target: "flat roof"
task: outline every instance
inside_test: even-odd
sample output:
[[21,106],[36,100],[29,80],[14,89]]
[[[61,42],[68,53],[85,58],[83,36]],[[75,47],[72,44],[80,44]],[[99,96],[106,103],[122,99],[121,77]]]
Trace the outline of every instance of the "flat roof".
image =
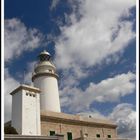
[[16,93],[20,90],[22,89],[26,90],[37,93],[40,93],[42,91],[40,89],[32,86],[21,84],[23,85],[21,85],[15,89],[10,93],[12,95]]
[[85,125],[89,125],[104,126],[116,128],[118,126],[115,123],[110,120],[106,119],[100,119],[94,118],[90,118],[78,115],[74,115],[70,114],[62,113],[47,111],[41,111],[41,121],[46,121],[44,120],[48,121],[46,119],[50,120],[59,121],[63,123],[64,122],[77,124],[81,125],[80,124]]

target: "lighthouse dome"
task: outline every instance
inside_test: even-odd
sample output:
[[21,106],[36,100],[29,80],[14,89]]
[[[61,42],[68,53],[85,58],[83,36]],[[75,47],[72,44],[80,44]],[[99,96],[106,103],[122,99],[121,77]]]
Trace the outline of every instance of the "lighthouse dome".
[[38,55],[40,61],[35,65],[35,67],[34,72],[37,73],[45,73],[43,72],[55,73],[56,72],[56,68],[53,63],[52,64],[50,57],[51,59],[51,55],[46,51],[44,51],[40,53],[39,56]]

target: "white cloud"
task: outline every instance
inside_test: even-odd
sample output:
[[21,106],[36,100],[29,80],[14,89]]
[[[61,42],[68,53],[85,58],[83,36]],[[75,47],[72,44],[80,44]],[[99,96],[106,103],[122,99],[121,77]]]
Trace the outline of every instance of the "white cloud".
[[70,86],[65,86],[61,91],[60,89],[61,103],[62,107],[67,107],[69,111],[76,112],[77,112],[90,109],[90,105],[94,102],[103,102],[101,103],[108,102],[117,102],[121,99],[120,98],[125,96],[134,92],[135,88],[135,81],[134,83],[135,78],[135,74],[129,72],[127,73],[125,75],[125,73],[118,75],[114,76],[116,77],[106,79],[101,81],[100,83],[96,84],[92,82],[89,85],[85,90],[83,90],[79,88]]
[[[123,17],[129,17],[130,13],[130,9],[135,5],[135,1],[121,0],[114,0],[113,2],[110,0],[79,0],[79,6],[78,10],[73,12],[69,17],[71,24],[60,27],[61,32],[60,36],[56,42],[56,56],[55,61],[57,68],[62,69],[71,70],[77,75],[77,71],[76,67],[79,67],[79,73],[85,73],[84,68],[88,68],[96,65],[97,64],[101,64],[104,60],[108,60],[109,56],[116,56],[111,58],[115,60],[114,61],[118,60],[117,55],[125,49],[130,41],[135,38],[135,34],[132,30],[133,21],[127,21],[119,20]],[[77,20],[77,12],[81,16],[80,20]],[[70,3],[75,5],[75,1]],[[79,78],[81,76],[76,76]]]
[[11,112],[12,106],[11,108],[12,102],[12,96],[8,93],[12,93],[10,92],[12,91],[16,88],[17,88],[18,85],[19,87],[19,82],[12,77],[9,73],[7,68],[6,67],[4,72],[5,72],[4,87],[4,120],[5,122],[11,120]]
[[41,44],[43,36],[42,35],[38,30],[34,28],[30,28],[28,29],[20,20],[16,18],[11,18],[13,19],[6,19],[4,25],[4,58],[5,62],[7,62],[12,59],[20,55],[25,51],[30,51],[36,48]]
[[52,9],[56,8],[57,4],[58,6],[59,0],[52,0],[51,7],[50,5],[50,10],[54,10]]
[[132,138],[135,139],[136,135],[136,111],[134,110],[134,106],[131,104],[124,103],[117,105],[113,110],[111,114],[110,113],[109,118],[113,120],[118,126],[118,133],[120,137],[128,138]]

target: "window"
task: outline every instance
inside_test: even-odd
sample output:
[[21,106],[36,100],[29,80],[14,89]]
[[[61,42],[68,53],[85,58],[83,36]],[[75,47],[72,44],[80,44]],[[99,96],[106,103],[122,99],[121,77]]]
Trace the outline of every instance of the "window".
[[35,95],[32,96],[35,97]]
[[55,131],[50,131],[50,136],[51,136],[55,135]]
[[28,93],[26,93],[26,96],[28,96]]
[[99,138],[100,138],[100,134],[96,134],[96,137]]
[[71,132],[67,132],[67,140],[72,140],[72,133]]
[[110,137],[111,139],[111,135],[107,135],[109,139]]

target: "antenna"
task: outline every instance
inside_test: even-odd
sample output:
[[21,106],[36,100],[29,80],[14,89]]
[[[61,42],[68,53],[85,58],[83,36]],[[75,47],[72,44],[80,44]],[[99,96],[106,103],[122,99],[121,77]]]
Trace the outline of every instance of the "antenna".
[[24,67],[23,74],[23,84],[25,84],[25,75],[26,69]]

